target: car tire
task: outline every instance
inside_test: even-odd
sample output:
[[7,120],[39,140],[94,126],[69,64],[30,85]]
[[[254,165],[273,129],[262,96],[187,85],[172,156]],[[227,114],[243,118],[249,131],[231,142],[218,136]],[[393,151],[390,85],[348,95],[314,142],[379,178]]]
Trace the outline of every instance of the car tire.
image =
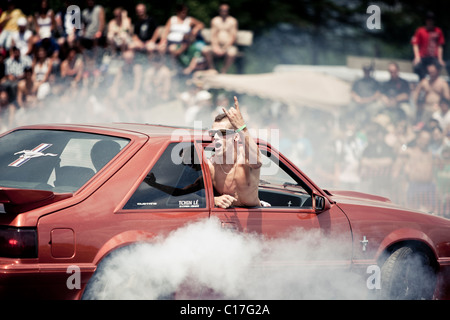
[[408,246],[397,248],[387,259],[381,269],[381,282],[380,299],[387,300],[429,300],[433,298],[436,285],[436,275],[429,256],[422,251]]

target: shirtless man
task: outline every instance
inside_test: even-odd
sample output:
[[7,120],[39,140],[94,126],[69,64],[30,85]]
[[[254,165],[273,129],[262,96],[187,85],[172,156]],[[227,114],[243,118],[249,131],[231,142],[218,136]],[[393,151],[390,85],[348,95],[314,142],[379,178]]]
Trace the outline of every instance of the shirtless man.
[[24,73],[25,77],[18,82],[17,97],[17,103],[20,108],[29,107],[34,107],[37,100],[37,91],[39,86],[40,85],[33,80],[33,72],[31,67],[24,68]]
[[[413,100],[418,108],[418,112],[423,114],[422,115],[421,119],[423,122],[427,122],[431,116],[433,112],[437,111],[441,97],[448,99],[450,98],[450,91],[449,86],[445,80],[439,75],[440,67],[437,63],[433,63],[427,66],[427,70],[429,77],[423,79],[419,84],[413,94]],[[423,90],[424,100],[422,105],[419,101],[419,96]]]
[[[433,182],[433,157],[429,147],[431,135],[427,130],[421,130],[417,135],[415,146],[407,149],[399,154],[396,165],[396,172],[403,169],[403,170],[408,182],[408,188],[406,198],[408,206],[430,212],[435,209],[436,193],[435,186]],[[393,176],[397,176],[395,172]]]
[[[228,111],[222,108],[224,113],[218,115],[215,120],[209,133],[213,138],[213,144],[215,147],[215,153],[207,162],[210,172],[214,188],[214,203],[216,207],[227,208],[234,206],[254,207],[267,206],[271,205],[258,199],[258,187],[260,179],[260,169],[262,165],[260,151],[255,141],[250,135],[240,111],[238,100],[234,96],[235,106]],[[203,176],[199,177],[195,182],[182,188],[176,188],[158,183],[153,173],[150,173],[145,182],[154,187],[169,194],[177,196],[191,193],[199,190],[203,188]],[[189,159],[184,163],[193,163]],[[201,170],[199,166],[196,170]]]
[[227,71],[234,61],[237,54],[237,48],[234,44],[236,40],[238,27],[238,23],[236,19],[229,15],[229,6],[226,4],[221,4],[219,8],[219,15],[215,17],[211,20],[211,45],[203,48],[202,52],[206,59],[210,69],[215,69],[214,64],[214,57],[225,57],[225,61],[220,73],[226,73]]
[[234,106],[227,110],[222,108],[224,113],[217,116],[210,131],[215,149],[215,155],[207,160],[215,190],[219,195],[214,198],[215,206],[223,208],[227,208],[233,206],[262,206],[258,196],[258,188],[260,176],[261,160],[259,149],[254,139],[251,137],[239,108],[238,100],[234,96]]

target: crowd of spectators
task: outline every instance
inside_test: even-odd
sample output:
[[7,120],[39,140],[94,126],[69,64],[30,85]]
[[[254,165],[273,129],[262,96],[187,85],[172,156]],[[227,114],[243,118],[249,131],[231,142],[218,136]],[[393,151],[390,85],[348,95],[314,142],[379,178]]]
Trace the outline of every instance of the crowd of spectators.
[[[196,70],[210,70],[215,72],[215,66],[209,64],[214,56],[225,57],[225,67],[221,72],[226,72],[233,62],[236,51],[233,45],[236,39],[237,21],[229,15],[229,5],[221,4],[219,12],[223,25],[211,27],[211,45],[207,46],[200,32],[206,25],[188,14],[188,8],[184,5],[177,5],[175,14],[160,25],[151,15],[145,2],[135,5],[135,12],[128,12],[121,7],[113,8],[111,19],[107,18],[104,7],[93,0],[85,0],[85,7],[80,7],[80,20],[78,25],[69,1],[65,1],[65,7],[59,10],[49,7],[48,0],[41,0],[38,12],[26,16],[20,8],[16,7],[15,0],[5,0],[0,14],[0,90],[2,99],[0,113],[0,131],[27,123],[26,117],[39,118],[41,122],[52,121],[44,117],[49,114],[59,119],[81,119],[75,115],[83,114],[90,121],[143,121],[140,111],[176,98],[186,87],[186,82]],[[65,108],[70,104],[78,108]],[[41,112],[42,108],[51,112]]]
[[281,133],[281,149],[310,176],[321,185],[332,188],[364,192],[389,198],[395,203],[410,208],[450,218],[450,93],[448,83],[439,72],[440,68],[439,63],[430,63],[427,67],[427,75],[417,83],[410,83],[400,77],[398,64],[392,61],[388,68],[390,79],[384,82],[376,80],[372,74],[372,65],[363,66],[364,76],[353,83],[351,95],[352,102],[340,116],[338,125],[330,115],[302,114],[301,119],[306,120],[300,125],[293,114],[285,115],[271,124],[274,127],[279,126]]
[[[42,0],[39,12],[28,16],[14,6],[14,0],[9,0],[0,17],[0,131],[31,122],[75,121],[81,118],[90,122],[113,121],[142,121],[142,111],[176,98],[181,100],[185,108],[185,119],[188,126],[201,119],[207,124],[218,105],[230,105],[226,96],[219,94],[213,104],[211,93],[191,81],[190,75],[197,70],[215,70],[215,57],[225,58],[219,72],[227,72],[234,61],[237,51],[235,46],[237,22],[229,13],[228,5],[220,5],[218,16],[211,19],[211,43],[207,46],[198,34],[206,25],[188,14],[188,7],[179,6],[174,15],[168,18],[162,31],[144,3],[136,5],[134,15],[119,7],[112,10],[113,16],[108,22],[104,8],[93,0],[86,0],[86,7],[81,12],[81,28],[75,28],[67,13],[68,1],[62,11],[49,8],[47,0]],[[351,95],[352,101],[337,123],[331,116],[303,110],[301,120],[284,105],[275,103],[246,109],[243,102],[243,112],[248,112],[249,126],[257,128],[277,128],[280,132],[280,149],[321,186],[367,192],[388,197],[398,204],[450,218],[450,89],[440,72],[445,66],[442,56],[443,35],[434,25],[432,16],[428,14],[426,26],[418,29],[411,42],[414,54],[413,65],[421,80],[416,84],[401,79],[397,63],[389,64],[390,80],[382,83],[373,78],[373,65],[363,66],[364,77],[353,84]],[[433,50],[427,49],[431,42]]]

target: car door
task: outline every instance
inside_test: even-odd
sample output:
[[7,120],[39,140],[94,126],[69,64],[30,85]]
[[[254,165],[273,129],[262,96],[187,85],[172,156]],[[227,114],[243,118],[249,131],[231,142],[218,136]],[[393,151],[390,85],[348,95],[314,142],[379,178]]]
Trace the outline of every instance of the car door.
[[[321,256],[311,257],[318,263],[329,263],[344,266],[349,266],[351,262],[352,246],[352,239],[350,227],[347,217],[336,205],[332,203],[318,190],[309,181],[299,170],[268,145],[260,144],[263,163],[259,191],[260,200],[270,203],[271,207],[261,207],[251,208],[235,207],[224,209],[212,206],[211,216],[219,219],[223,229],[231,229],[238,232],[258,234],[266,239],[278,239],[285,240],[296,246],[295,239],[299,240],[297,244],[298,253],[312,242],[325,246],[332,244],[333,250],[323,250],[326,254]],[[310,263],[298,255],[292,254],[284,261],[275,262],[291,265]],[[203,143],[204,156],[208,158],[213,151],[209,143]],[[208,186],[212,184],[210,175],[205,174]],[[308,251],[316,251],[317,248],[308,247]],[[210,193],[213,188],[208,188]],[[209,198],[213,198],[212,193]]]

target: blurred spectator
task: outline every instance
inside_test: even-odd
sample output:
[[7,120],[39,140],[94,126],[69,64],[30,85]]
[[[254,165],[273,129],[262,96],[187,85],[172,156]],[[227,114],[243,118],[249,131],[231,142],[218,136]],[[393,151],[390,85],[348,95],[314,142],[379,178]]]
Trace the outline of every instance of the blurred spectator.
[[438,121],[439,125],[443,130],[445,135],[450,132],[450,100],[443,97],[441,97],[439,104],[439,110],[433,113],[432,118]]
[[185,91],[180,94],[180,98],[183,104],[185,111],[185,124],[189,126],[194,126],[194,122],[200,122],[202,127],[209,127],[212,123],[210,114],[212,109],[212,95],[208,91],[203,88],[203,84],[201,81],[193,80],[187,80],[187,87]]
[[48,58],[46,53],[45,48],[41,47],[37,50],[33,63],[33,79],[37,88],[37,94],[38,100],[43,100],[50,92],[49,78],[52,71],[52,59]]
[[159,102],[164,102],[169,100],[171,91],[171,85],[172,79],[171,70],[166,66],[165,61],[165,57],[157,52],[153,57],[149,55],[150,64],[146,71],[145,71],[143,83],[144,93],[146,96],[146,101],[151,101],[153,105]]
[[5,86],[8,91],[9,96],[11,101],[15,101],[17,96],[17,88],[18,82],[24,78],[24,69],[27,67],[31,67],[32,61],[29,56],[21,56],[20,51],[17,47],[12,47],[12,55],[7,59],[5,63],[6,69],[6,80],[3,85]]
[[82,57],[80,56],[77,48],[74,47],[69,49],[68,55],[66,59],[61,63],[61,67],[60,74],[62,80],[67,84],[71,86],[77,86],[80,82],[82,78],[84,70],[84,63]]
[[413,93],[413,101],[417,108],[417,121],[425,123],[429,120],[434,112],[438,110],[439,103],[442,97],[450,100],[450,91],[448,83],[440,76],[441,66],[436,62],[432,62],[427,67],[428,77],[422,79],[416,88]]
[[442,31],[439,27],[435,26],[435,20],[434,13],[427,11],[425,19],[425,26],[419,27],[413,36],[411,42],[413,48],[414,58],[413,64],[415,73],[419,75],[419,80],[421,80],[427,75],[426,67],[431,63],[438,63],[442,67],[446,66],[443,60],[443,46],[445,42],[444,36]]
[[404,151],[400,156],[398,166],[403,169],[408,180],[408,187],[406,197],[407,205],[408,207],[422,210],[426,212],[434,212],[437,208],[436,206],[437,202],[435,185],[433,181],[433,157],[429,147],[431,138],[431,134],[425,130],[421,130],[418,134],[414,146]]
[[55,19],[54,12],[49,6],[47,0],[41,0],[40,2],[39,11],[35,13],[34,18],[34,22],[36,26],[36,31],[40,39],[48,38],[53,36],[53,32],[55,31],[56,24]]
[[27,28],[27,21],[25,17],[20,17],[17,22],[18,26],[18,31],[14,32],[11,37],[11,41],[12,45],[18,47],[22,55],[31,55],[33,46],[33,36],[32,31]]
[[450,146],[446,146],[442,151],[441,156],[441,161],[440,165],[436,171],[436,184],[437,190],[439,194],[440,200],[440,204],[439,213],[446,218],[450,218]]
[[63,8],[60,9],[55,15],[55,26],[57,33],[57,43],[61,46],[65,43],[70,44],[68,45],[72,47],[78,35],[79,31],[75,27],[74,23],[73,18],[70,13],[68,15],[67,11],[68,7],[72,4],[68,0],[64,0],[63,4]]
[[7,79],[5,79],[6,71],[6,67],[5,63],[6,55],[6,50],[2,48],[0,48],[0,83],[4,83],[2,82]]
[[60,47],[57,42],[53,37],[46,37],[37,42],[34,47],[34,51],[37,52],[41,47],[44,48],[47,57],[50,58],[52,66],[55,70],[59,69],[61,63],[59,58],[60,48]]
[[24,79],[20,80],[18,84],[17,93],[17,103],[20,108],[27,108],[36,106],[37,98],[37,91],[38,87],[37,83],[33,80],[33,72],[31,67],[26,67],[24,70]]
[[182,53],[179,57],[179,61],[184,68],[183,70],[183,74],[188,75],[196,71],[201,70],[205,70],[207,67],[206,60],[202,54],[202,50],[205,46],[205,42],[201,39],[197,39],[192,43],[190,44],[186,51]]
[[430,130],[431,136],[431,141],[430,139],[429,149],[431,152],[434,158],[440,158],[441,156],[442,151],[446,146],[450,146],[450,142],[449,142],[444,134],[442,129],[440,126],[436,126],[431,132]]
[[113,99],[118,99],[118,103],[124,109],[131,109],[136,106],[136,101],[142,85],[143,75],[143,69],[141,64],[136,62],[134,51],[128,50],[123,53],[123,64],[116,74],[112,85],[110,88],[110,94]]
[[214,57],[221,57],[225,58],[223,66],[221,69],[221,73],[226,73],[235,60],[238,51],[236,46],[234,45],[236,41],[238,28],[238,23],[236,19],[229,15],[229,5],[225,4],[221,4],[219,7],[219,15],[215,17],[211,20],[211,45],[203,48],[203,54],[205,55],[209,69],[215,69],[214,61]]
[[97,53],[97,46],[99,42],[104,35],[105,27],[105,15],[103,6],[99,5],[96,5],[95,0],[86,0],[87,7],[82,12],[82,18],[83,28],[81,42],[83,48],[89,50],[94,49],[95,53]]
[[130,48],[136,51],[144,51],[151,52],[156,50],[156,42],[158,37],[158,33],[154,31],[156,31],[158,26],[157,23],[153,17],[148,15],[146,5],[143,3],[139,3],[135,8],[137,20],[134,24],[134,31]]
[[0,19],[0,47],[4,48],[8,51],[11,47],[11,37],[13,33],[18,31],[18,24],[17,26],[18,19],[25,16],[21,9],[16,8],[15,0],[7,0],[7,9],[1,14]]
[[365,146],[365,142],[361,137],[357,131],[356,121],[355,118],[346,117],[342,121],[342,126],[341,124],[342,131],[339,138],[335,140],[337,160],[336,167],[336,174],[340,186],[345,189],[352,190],[357,190],[361,181],[359,173],[359,167],[361,159],[361,156]]
[[397,120],[404,118],[413,119],[413,113],[409,104],[410,96],[410,89],[409,84],[406,80],[402,79],[399,75],[399,67],[397,63],[391,62],[388,66],[388,70],[390,74],[390,80],[386,82],[381,85],[381,100],[384,105],[387,109],[385,110],[390,115],[392,119]]
[[170,17],[166,23],[163,34],[161,36],[159,47],[161,53],[169,52],[173,57],[177,57],[184,52],[197,37],[201,29],[204,29],[204,24],[195,18],[188,16],[188,7],[182,4],[177,6],[175,16]]
[[121,52],[125,51],[128,47],[131,41],[132,31],[132,25],[131,20],[128,16],[127,11],[121,7],[117,7],[113,12],[114,17],[108,24],[107,33],[107,37],[108,45],[112,48],[113,52]]
[[3,132],[7,129],[11,128],[14,122],[15,112],[16,108],[14,104],[10,102],[9,95],[8,97],[8,92],[2,87],[0,87],[0,128]]
[[396,155],[407,148],[415,139],[416,136],[414,132],[412,127],[407,119],[400,119],[392,125],[392,130],[388,132],[385,139],[386,143],[390,146]]
[[394,162],[394,154],[392,149],[385,142],[386,131],[382,126],[372,123],[367,132],[368,143],[362,154],[360,165],[361,190],[368,193],[372,192],[380,196],[389,197],[392,193],[391,169]]
[[377,103],[380,93],[380,86],[378,82],[374,79],[372,75],[373,69],[373,65],[364,65],[362,69],[363,71],[363,78],[357,80],[353,83],[351,91],[352,104],[350,113],[355,113],[359,117],[358,121],[367,121],[367,118],[374,114],[378,111],[379,107]]

